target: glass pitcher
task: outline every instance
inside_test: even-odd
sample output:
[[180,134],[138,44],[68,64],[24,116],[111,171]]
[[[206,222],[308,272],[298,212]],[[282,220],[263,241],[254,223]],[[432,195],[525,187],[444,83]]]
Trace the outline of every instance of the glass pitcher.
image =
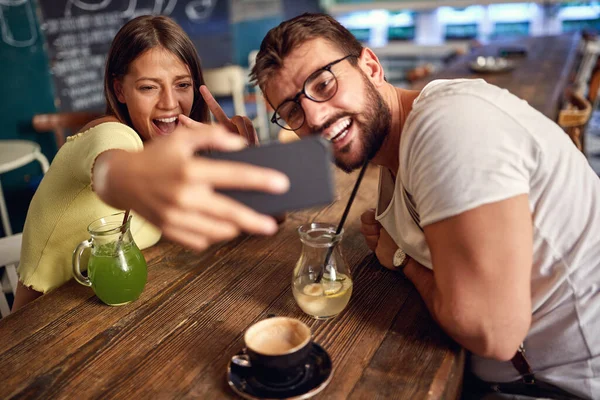
[[[342,252],[341,243],[343,231],[336,235],[336,226],[326,223],[312,223],[299,226],[298,231],[303,246],[302,251],[294,269],[292,284],[292,292],[297,303],[304,312],[316,319],[328,319],[337,316],[347,305],[351,297],[353,285],[351,274]],[[329,257],[325,266],[324,264],[329,253]]]
[[[75,250],[73,256],[73,273],[76,280],[81,284],[92,288],[99,299],[109,305],[115,306],[127,304],[137,299],[144,289],[147,279],[147,266],[143,255],[134,241],[130,231],[131,215],[123,225],[124,213],[122,212],[95,220],[87,228],[91,238],[80,243]],[[82,252],[88,248],[92,248],[87,267],[88,277],[82,275],[80,266]]]

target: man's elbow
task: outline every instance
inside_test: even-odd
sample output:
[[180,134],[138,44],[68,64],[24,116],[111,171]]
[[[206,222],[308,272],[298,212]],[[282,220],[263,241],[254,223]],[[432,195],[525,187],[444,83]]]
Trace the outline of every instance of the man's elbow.
[[510,318],[486,315],[468,315],[464,310],[451,310],[440,308],[437,317],[443,328],[458,342],[469,351],[481,357],[503,361],[508,361],[512,359],[526,336],[531,322],[531,315],[526,313],[513,313]]
[[481,357],[492,359],[500,361],[509,361],[513,358],[523,340],[516,340],[500,339],[494,338],[496,339],[490,339],[495,341],[495,343],[488,343],[488,345],[484,347],[480,353],[474,350],[471,350],[473,353]]

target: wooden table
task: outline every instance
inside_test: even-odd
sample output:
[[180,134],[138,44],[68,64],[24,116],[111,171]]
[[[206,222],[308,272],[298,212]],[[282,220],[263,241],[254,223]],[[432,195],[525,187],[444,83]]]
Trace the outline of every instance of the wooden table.
[[141,299],[120,308],[105,306],[86,288],[72,281],[0,321],[0,398],[136,398],[140,399],[185,398],[236,398],[226,381],[226,369],[231,356],[243,347],[243,331],[269,314],[299,318],[311,326],[315,340],[328,351],[333,361],[334,373],[332,381],[318,397],[322,399],[392,399],[453,399],[459,397],[465,356],[460,347],[446,336],[434,322],[414,287],[399,274],[384,269],[368,249],[359,231],[359,217],[363,210],[376,204],[377,169],[369,168],[347,221],[343,248],[354,277],[354,291],[349,305],[336,319],[317,322],[301,312],[295,303],[290,288],[293,267],[302,249],[296,230],[298,225],[312,221],[337,223],[358,174],[347,175],[337,170],[338,200],[328,207],[289,214],[279,233],[273,237],[243,236],[198,254],[165,241],[144,252],[149,266],[149,280]]
[[[414,83],[411,88],[420,90],[429,82],[434,79],[475,78],[483,78],[489,83],[507,89],[512,93],[525,100],[532,106],[553,120],[557,120],[558,114],[564,99],[565,90],[573,78],[578,60],[578,45],[581,39],[580,34],[564,34],[557,36],[534,37],[522,38],[515,40],[494,42],[476,49],[467,55],[459,57],[438,73]],[[498,56],[499,49],[508,46],[519,46],[527,49],[527,55],[523,57],[514,57],[510,59],[515,62],[515,67],[512,71],[501,73],[491,73],[479,74],[470,70],[469,63],[479,56]]]

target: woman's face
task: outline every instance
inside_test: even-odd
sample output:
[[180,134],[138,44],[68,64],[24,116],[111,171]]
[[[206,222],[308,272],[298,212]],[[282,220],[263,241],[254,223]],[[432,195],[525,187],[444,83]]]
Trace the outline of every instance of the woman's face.
[[163,48],[157,47],[144,52],[130,64],[127,74],[120,80],[116,80],[114,89],[119,101],[126,105],[134,128],[143,140],[149,140],[159,136],[169,135],[175,130],[179,122],[177,116],[183,114],[189,116],[194,100],[193,80],[188,67],[176,56]]

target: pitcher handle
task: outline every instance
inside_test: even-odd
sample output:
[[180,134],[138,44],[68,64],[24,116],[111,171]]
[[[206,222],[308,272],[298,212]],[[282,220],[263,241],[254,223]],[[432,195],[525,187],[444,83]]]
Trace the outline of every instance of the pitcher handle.
[[80,259],[82,254],[85,249],[92,247],[92,240],[85,240],[78,245],[75,250],[72,257],[73,271],[74,278],[82,285],[90,287],[92,284],[88,277],[83,276],[81,272],[80,265]]

